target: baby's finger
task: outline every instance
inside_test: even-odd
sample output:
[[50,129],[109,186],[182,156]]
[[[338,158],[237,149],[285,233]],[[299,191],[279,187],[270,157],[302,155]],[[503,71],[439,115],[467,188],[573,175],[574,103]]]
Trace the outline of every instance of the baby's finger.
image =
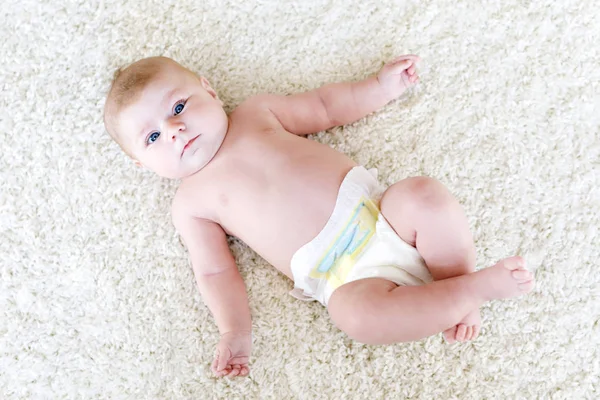
[[211,370],[215,375],[217,372],[217,362],[218,358],[216,356],[211,365]]
[[408,60],[400,60],[392,62],[391,62],[386,65],[393,67],[394,69],[398,68],[407,69],[412,65],[412,61]]
[[416,65],[413,63],[407,70],[407,71],[409,75],[413,75],[415,73],[416,69]]
[[228,366],[223,369],[219,370],[216,369],[216,366],[213,370],[214,375],[218,377],[222,377],[228,375],[231,371],[231,367]]
[[397,57],[391,61],[394,63],[398,62],[402,60],[409,60],[415,63],[421,60],[419,56],[410,54],[408,55],[404,55]]
[[227,364],[230,357],[231,357],[231,353],[227,348],[226,351],[223,351],[217,350],[216,354],[217,362],[217,370],[220,371],[224,369],[228,366]]

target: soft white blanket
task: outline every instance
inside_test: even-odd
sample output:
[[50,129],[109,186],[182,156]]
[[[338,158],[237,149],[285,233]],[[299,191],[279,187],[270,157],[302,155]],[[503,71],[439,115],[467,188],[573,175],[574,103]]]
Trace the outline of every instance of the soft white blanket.
[[[309,0],[193,1],[4,0],[0,17],[0,185],[0,398],[7,399],[109,398],[114,399],[370,399],[599,398],[600,235],[600,116],[599,5],[593,0],[472,2],[461,0],[411,1]],[[417,174],[440,179],[464,204],[475,237],[480,268],[511,254],[522,254],[536,270],[538,286],[528,297],[485,305],[482,336],[473,343],[446,345],[440,335],[416,343],[377,347],[355,344],[333,327],[323,306],[299,302],[286,294],[293,285],[240,242],[231,243],[247,284],[254,321],[255,344],[249,379],[217,380],[210,376],[209,365],[219,333],[196,289],[185,251],[170,222],[169,205],[177,185],[134,167],[105,133],[101,118],[104,96],[115,68],[145,56],[164,54],[207,77],[230,108],[258,92],[295,93],[337,80],[359,79],[377,71],[384,61],[406,52],[422,56],[420,88],[357,123],[314,136],[369,167],[377,167],[385,184]]]

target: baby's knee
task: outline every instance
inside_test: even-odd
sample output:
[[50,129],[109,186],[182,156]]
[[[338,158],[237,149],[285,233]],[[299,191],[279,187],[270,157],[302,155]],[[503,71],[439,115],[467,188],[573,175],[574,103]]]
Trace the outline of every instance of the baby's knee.
[[452,200],[452,196],[444,185],[436,179],[429,177],[422,176],[418,177],[415,177],[410,186],[411,194],[413,199],[418,205],[430,207],[434,206],[437,207],[442,207],[448,205]]
[[409,204],[416,210],[426,208],[427,210],[438,209],[444,209],[456,202],[446,187],[439,181],[433,178],[424,176],[418,176],[405,179],[393,185],[387,190],[381,203],[393,199],[403,204]]

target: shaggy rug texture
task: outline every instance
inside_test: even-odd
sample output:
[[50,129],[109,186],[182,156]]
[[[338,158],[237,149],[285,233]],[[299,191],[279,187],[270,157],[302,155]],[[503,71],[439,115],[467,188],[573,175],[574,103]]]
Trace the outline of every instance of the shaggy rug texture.
[[[415,1],[283,1],[269,0],[227,1],[3,0],[1,15],[0,124],[0,397],[4,399],[320,399],[599,399],[600,353],[600,233],[600,100],[600,11],[593,0],[483,2],[459,0]],[[463,204],[474,235],[479,269],[515,253],[526,257],[538,280],[535,290],[528,297],[488,303],[482,308],[483,334],[473,343],[447,345],[440,334],[414,343],[375,347],[355,343],[333,326],[324,306],[296,301],[287,293],[294,285],[242,243],[232,238],[231,245],[248,289],[253,318],[254,344],[249,379],[213,379],[209,368],[219,331],[197,290],[185,250],[171,223],[168,207],[178,184],[135,167],[105,132],[100,115],[114,70],[145,56],[166,55],[208,78],[230,110],[247,97],[264,91],[291,95],[329,82],[360,79],[377,72],[384,62],[407,52],[421,55],[420,84],[416,89],[362,120],[310,137],[342,151],[369,168],[376,166],[385,185],[410,176],[427,175],[442,181]]]

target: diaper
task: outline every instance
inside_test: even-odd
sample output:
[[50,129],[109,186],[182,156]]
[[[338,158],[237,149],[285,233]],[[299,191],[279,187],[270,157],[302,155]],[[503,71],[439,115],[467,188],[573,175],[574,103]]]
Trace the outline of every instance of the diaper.
[[316,300],[326,306],[333,291],[343,284],[357,280],[374,277],[387,279],[398,285],[421,285],[433,281],[424,261],[416,249],[400,238],[379,211],[379,203],[383,190],[378,181],[376,169],[366,170],[362,165],[352,169],[341,184],[333,213],[322,231],[311,241],[300,248],[292,257],[291,266],[295,287],[289,294],[301,300]]

